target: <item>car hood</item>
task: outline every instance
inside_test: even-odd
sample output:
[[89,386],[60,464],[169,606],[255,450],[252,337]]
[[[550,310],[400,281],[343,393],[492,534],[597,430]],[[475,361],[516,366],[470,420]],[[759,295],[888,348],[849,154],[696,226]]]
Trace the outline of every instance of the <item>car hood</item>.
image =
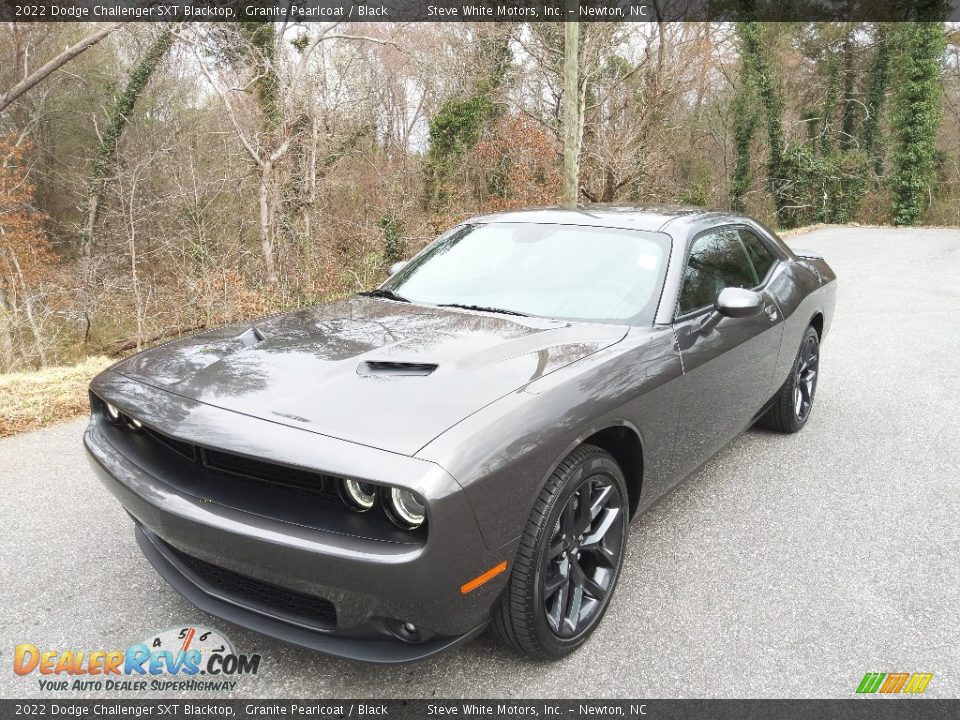
[[121,362],[113,370],[128,377],[201,402],[259,418],[410,456],[451,426],[490,403],[555,370],[598,351],[624,338],[626,327],[575,323],[429,307],[355,296],[347,300],[286,313],[251,324],[229,326],[174,341]]

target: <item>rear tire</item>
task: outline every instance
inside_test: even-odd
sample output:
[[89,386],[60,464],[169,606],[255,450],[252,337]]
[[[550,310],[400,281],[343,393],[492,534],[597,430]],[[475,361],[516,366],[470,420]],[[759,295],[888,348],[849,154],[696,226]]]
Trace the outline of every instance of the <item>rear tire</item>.
[[571,653],[586,641],[602,619],[618,580],[625,548],[629,508],[626,484],[620,468],[609,453],[593,445],[582,445],[561,462],[540,493],[522,535],[509,582],[493,615],[493,627],[499,637],[516,650],[536,659],[556,659]]
[[819,370],[819,336],[815,328],[811,326],[806,329],[801,341],[800,348],[789,376],[784,384],[778,392],[773,404],[761,418],[758,424],[772,430],[785,433],[795,433],[804,427],[812,412]]

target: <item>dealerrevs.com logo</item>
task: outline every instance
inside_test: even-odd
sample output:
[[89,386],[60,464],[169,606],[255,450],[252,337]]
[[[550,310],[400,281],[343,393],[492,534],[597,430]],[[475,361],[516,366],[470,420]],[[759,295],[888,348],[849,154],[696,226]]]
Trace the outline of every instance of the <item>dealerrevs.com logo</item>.
[[188,626],[158,632],[124,650],[110,650],[42,649],[31,643],[17,644],[14,655],[14,673],[23,676],[38,675],[39,688],[45,691],[233,691],[238,684],[237,676],[257,675],[262,656],[238,654],[230,640],[218,630],[196,626]]

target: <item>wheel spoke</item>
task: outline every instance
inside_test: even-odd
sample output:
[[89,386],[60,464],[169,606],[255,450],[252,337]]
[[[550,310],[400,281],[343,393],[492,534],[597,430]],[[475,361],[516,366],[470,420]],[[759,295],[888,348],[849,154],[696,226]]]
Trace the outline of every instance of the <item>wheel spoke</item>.
[[583,584],[577,582],[575,577],[572,576],[570,586],[570,595],[568,607],[564,617],[563,629],[571,635],[575,633],[579,624],[580,611],[583,598]]
[[578,499],[578,503],[573,535],[576,537],[582,535],[590,525],[593,518],[591,499],[593,482],[588,479],[575,495]]
[[604,485],[592,502],[590,506],[590,511],[589,515],[591,522],[597,519],[601,512],[609,502],[613,495],[614,490],[612,485]]
[[554,594],[569,582],[569,572],[559,571],[545,583],[544,590],[544,599],[547,600],[554,596]]
[[606,595],[606,589],[602,586],[593,578],[589,576],[585,576],[584,581],[584,590],[589,596],[599,601],[604,599]]
[[570,588],[570,581],[566,580],[560,585],[559,590],[556,594],[553,606],[549,610],[547,614],[547,620],[553,631],[559,635],[562,631],[561,624],[565,614]]
[[570,498],[564,509],[561,520],[561,526],[562,534],[567,538],[573,537],[575,533],[575,512],[576,512],[574,500],[575,495]]
[[589,535],[585,537],[580,546],[582,550],[591,550],[603,540],[607,533],[619,517],[620,513],[620,508],[612,508],[605,510],[599,521]]
[[552,543],[548,549],[547,557],[548,561],[551,561],[562,553],[565,548],[564,542],[559,532],[557,532]]

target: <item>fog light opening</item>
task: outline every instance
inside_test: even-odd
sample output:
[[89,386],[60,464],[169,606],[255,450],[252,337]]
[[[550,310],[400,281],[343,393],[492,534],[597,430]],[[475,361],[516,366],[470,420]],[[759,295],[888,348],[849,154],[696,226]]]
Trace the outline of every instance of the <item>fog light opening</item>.
[[420,643],[432,636],[431,632],[423,630],[411,622],[395,619],[386,619],[386,625],[390,633],[399,640],[409,643]]

